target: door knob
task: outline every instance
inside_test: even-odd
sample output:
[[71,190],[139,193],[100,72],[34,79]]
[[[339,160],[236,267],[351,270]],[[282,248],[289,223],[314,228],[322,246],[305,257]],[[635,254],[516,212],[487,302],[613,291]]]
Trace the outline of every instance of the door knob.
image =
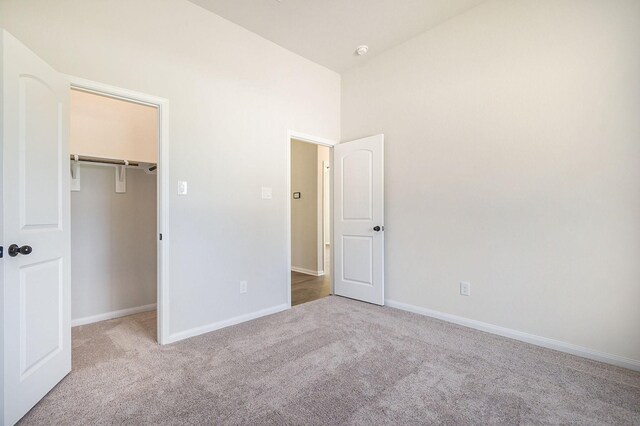
[[372,229],[377,232],[378,232],[382,230],[384,230],[384,226],[380,227],[382,226],[376,226]]
[[32,251],[32,247],[28,245],[24,245],[21,247],[16,244],[11,244],[8,249],[8,253],[10,257],[15,257],[19,254],[25,255],[29,255]]

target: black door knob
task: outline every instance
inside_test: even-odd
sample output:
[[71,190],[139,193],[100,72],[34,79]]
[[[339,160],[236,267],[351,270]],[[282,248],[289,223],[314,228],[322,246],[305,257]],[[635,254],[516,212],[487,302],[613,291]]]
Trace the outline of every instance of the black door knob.
[[375,226],[373,229],[374,231],[379,232],[382,228],[379,226]]
[[21,247],[16,244],[11,244],[8,249],[8,253],[10,257],[15,257],[19,254],[25,255],[29,255],[32,251],[32,247],[28,245],[25,245]]

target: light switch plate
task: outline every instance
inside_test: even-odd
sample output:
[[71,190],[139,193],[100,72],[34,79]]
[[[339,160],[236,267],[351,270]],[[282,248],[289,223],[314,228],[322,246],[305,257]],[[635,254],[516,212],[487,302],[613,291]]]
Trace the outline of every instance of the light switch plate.
[[188,191],[188,185],[186,181],[178,181],[178,195],[187,195]]
[[471,285],[469,282],[461,281],[460,284],[460,294],[463,296],[470,296],[471,290]]
[[262,187],[262,199],[272,199],[272,188],[266,187]]

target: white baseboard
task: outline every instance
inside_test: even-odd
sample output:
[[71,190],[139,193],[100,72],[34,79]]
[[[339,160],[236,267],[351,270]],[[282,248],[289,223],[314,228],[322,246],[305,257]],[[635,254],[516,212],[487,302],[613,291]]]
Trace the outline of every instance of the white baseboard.
[[197,336],[206,333],[244,322],[280,312],[290,309],[290,308],[287,304],[283,304],[251,313],[242,315],[214,323],[190,329],[169,335],[169,336],[165,344],[172,343],[188,338]]
[[387,306],[422,315],[457,324],[486,332],[521,341],[543,347],[556,350],[589,359],[606,363],[633,370],[640,371],[640,361],[627,358],[612,354],[597,351],[576,345],[515,330],[458,316],[445,313],[392,300],[385,300]]
[[299,268],[297,267],[291,266],[291,271],[292,271],[309,275],[317,276],[321,276],[324,275],[324,271],[316,271],[303,268]]
[[72,327],[89,324],[93,323],[121,317],[135,314],[155,310],[156,308],[156,304],[150,304],[137,307],[129,308],[86,317],[76,319],[72,319],[71,324]]

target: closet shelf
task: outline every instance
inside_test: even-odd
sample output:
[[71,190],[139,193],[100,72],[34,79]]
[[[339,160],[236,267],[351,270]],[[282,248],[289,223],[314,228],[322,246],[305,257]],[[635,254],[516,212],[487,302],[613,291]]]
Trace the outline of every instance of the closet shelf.
[[88,162],[95,163],[115,165],[123,165],[135,167],[138,167],[142,164],[148,164],[154,170],[157,166],[153,163],[146,163],[135,161],[131,161],[125,160],[94,157],[79,155],[71,154],[70,159],[74,161]]

